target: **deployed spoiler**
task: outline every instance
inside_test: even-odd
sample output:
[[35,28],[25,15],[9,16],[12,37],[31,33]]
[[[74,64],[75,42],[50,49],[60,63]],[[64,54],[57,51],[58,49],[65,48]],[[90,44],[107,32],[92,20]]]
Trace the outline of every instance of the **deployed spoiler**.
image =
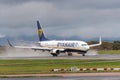
[[93,47],[98,46],[102,44],[101,35],[99,38],[99,43],[97,44],[93,44],[89,45],[89,47]]

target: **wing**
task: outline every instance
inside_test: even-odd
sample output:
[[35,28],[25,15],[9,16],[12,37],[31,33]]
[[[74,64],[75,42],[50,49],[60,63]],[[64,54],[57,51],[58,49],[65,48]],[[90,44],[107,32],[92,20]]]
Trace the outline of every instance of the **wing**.
[[9,42],[11,41],[7,40],[10,47],[12,47],[22,49],[27,49],[40,50],[45,50],[43,51],[47,50],[45,51],[51,51],[53,49],[51,48],[45,47],[33,46],[14,46]]
[[53,49],[51,48],[45,47],[33,46],[14,46],[14,48],[27,49],[38,50],[51,51]]

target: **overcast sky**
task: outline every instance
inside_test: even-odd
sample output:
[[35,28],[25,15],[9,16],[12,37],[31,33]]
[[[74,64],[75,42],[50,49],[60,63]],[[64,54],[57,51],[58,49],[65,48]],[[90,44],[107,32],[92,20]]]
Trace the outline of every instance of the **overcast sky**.
[[120,38],[120,0],[0,0],[0,37],[4,37],[7,36],[11,37],[30,36],[32,39],[32,37],[37,36],[37,30],[36,21],[39,20],[45,33],[48,38],[50,37],[51,39],[55,37],[58,38],[65,39],[72,38],[76,39],[82,38],[86,39],[99,37],[100,35],[104,38]]

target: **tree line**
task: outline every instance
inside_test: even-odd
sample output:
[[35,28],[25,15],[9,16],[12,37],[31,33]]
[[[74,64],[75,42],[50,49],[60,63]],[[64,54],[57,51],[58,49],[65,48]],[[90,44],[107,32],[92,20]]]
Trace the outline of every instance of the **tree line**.
[[[120,50],[120,41],[115,41],[111,42],[103,41],[101,46],[93,47],[92,49],[105,50]],[[95,44],[99,42],[96,41],[92,41],[88,42],[88,44]]]

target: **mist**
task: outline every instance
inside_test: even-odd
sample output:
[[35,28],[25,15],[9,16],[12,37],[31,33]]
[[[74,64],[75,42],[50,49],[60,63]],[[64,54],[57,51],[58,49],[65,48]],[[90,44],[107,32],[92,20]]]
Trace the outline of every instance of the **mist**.
[[48,52],[44,51],[46,52],[40,51],[36,51],[29,49],[17,49],[10,47],[5,47],[5,48],[1,50],[0,55],[0,57],[40,57],[51,56]]
[[[0,47],[0,58],[40,58],[49,57],[47,58],[52,57],[53,57],[48,51],[44,51],[36,50],[37,51],[30,49],[18,49],[11,47]],[[98,54],[96,50],[89,50],[86,54],[86,56],[93,56],[98,55]],[[68,57],[67,54],[68,53],[62,53],[57,56],[61,57]],[[83,56],[81,54],[73,53],[73,56]]]

